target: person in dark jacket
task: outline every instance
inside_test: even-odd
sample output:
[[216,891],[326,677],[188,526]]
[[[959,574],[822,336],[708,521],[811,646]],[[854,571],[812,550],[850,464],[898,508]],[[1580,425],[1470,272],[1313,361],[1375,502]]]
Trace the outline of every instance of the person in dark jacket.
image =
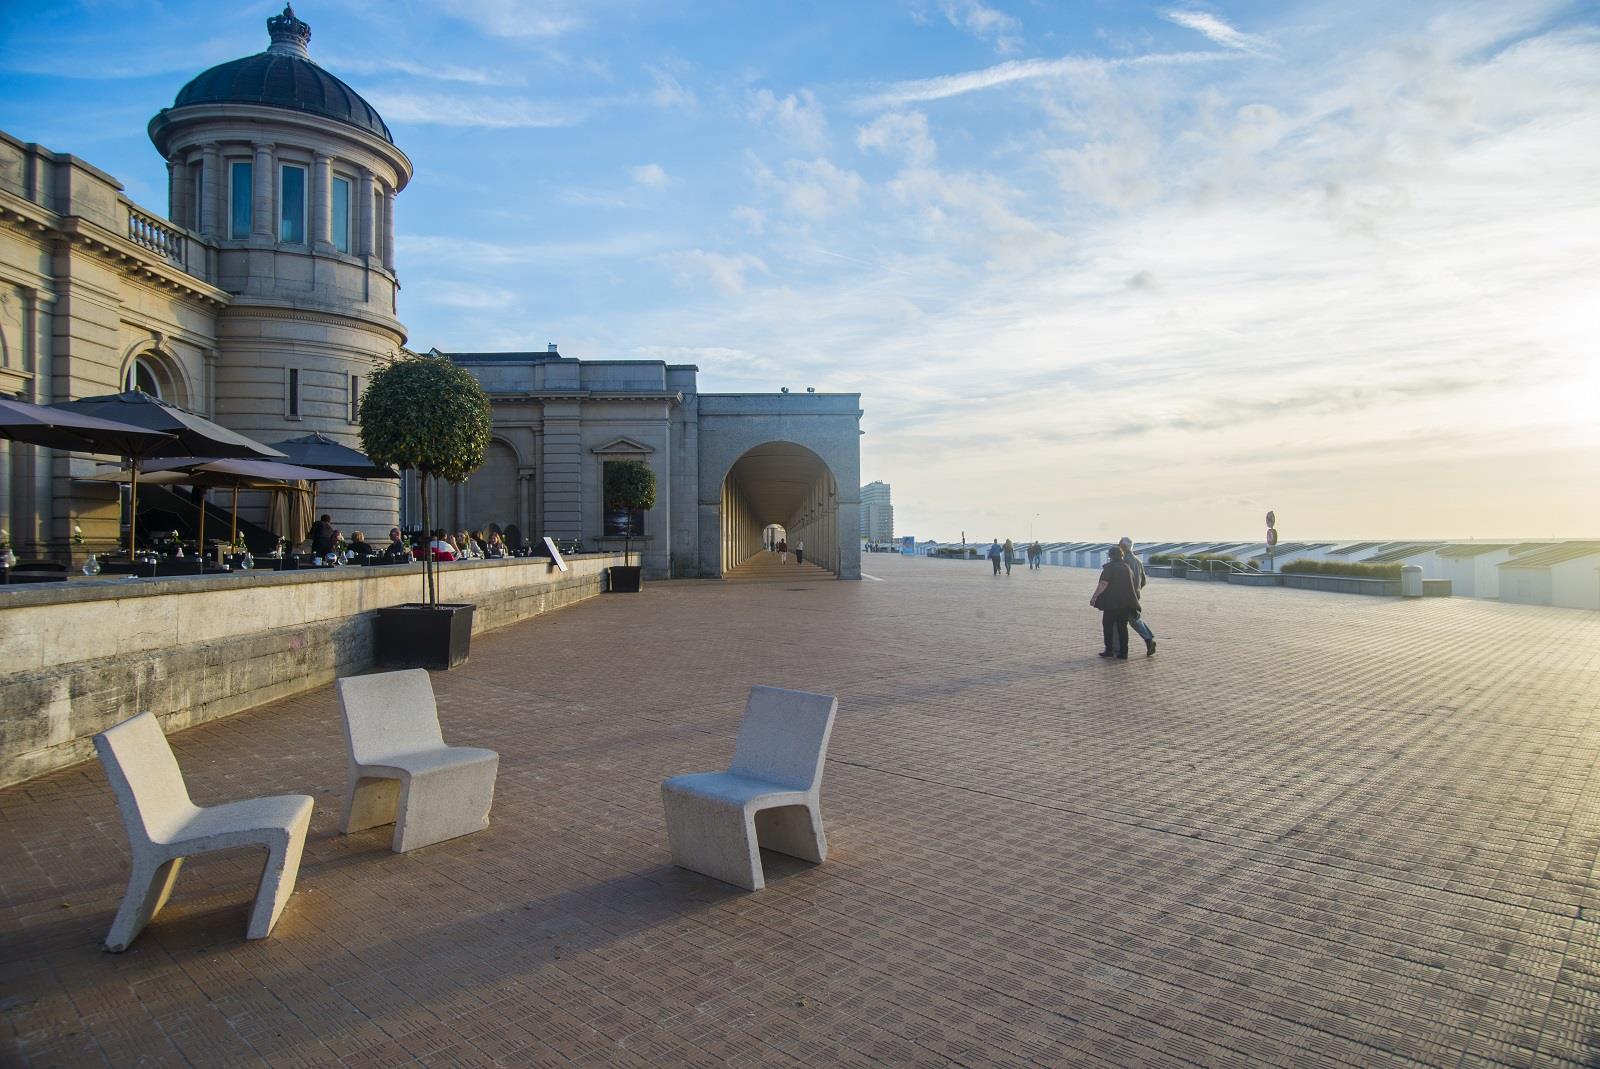
[[1112,546],[1108,551],[1108,560],[1101,573],[1097,587],[1090,600],[1090,605],[1101,610],[1105,648],[1100,657],[1107,658],[1128,659],[1128,623],[1139,611],[1138,594],[1132,571],[1126,562],[1121,546]]
[[[1133,573],[1135,589],[1141,592],[1146,586],[1147,578],[1143,565],[1133,550],[1131,539],[1125,535],[1119,542],[1124,554],[1124,559]],[[1156,642],[1151,628],[1142,618],[1142,604],[1140,610],[1130,619],[1131,628],[1146,642],[1147,656],[1153,656],[1156,651]]]
[[331,523],[331,517],[324,513],[312,527],[310,533],[311,551],[314,556],[323,557],[334,551],[337,536],[337,532]]
[[993,574],[999,577],[1001,570],[1001,565],[1003,553],[1002,549],[997,539],[994,539],[987,552],[987,557],[991,561],[993,568]]

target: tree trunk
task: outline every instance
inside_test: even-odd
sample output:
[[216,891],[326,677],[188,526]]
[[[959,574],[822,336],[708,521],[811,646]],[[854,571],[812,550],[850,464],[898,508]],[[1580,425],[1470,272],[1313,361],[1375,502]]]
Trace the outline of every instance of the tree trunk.
[[429,476],[424,472],[419,472],[420,477],[419,484],[423,525],[423,538],[425,573],[425,588],[427,603],[431,605],[438,605],[434,586],[433,557],[428,488]]

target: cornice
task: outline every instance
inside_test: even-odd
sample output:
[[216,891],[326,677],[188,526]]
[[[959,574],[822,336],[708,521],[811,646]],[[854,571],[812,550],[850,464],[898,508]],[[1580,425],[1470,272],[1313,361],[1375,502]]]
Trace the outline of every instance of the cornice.
[[31,218],[8,204],[0,208],[0,212],[8,221],[14,218],[26,219],[28,227],[54,240],[62,241],[93,254],[110,263],[123,275],[162,289],[172,290],[217,308],[226,307],[232,299],[227,292],[159,259],[139,245],[79,216],[60,217],[50,214],[42,218]]
[[397,320],[354,311],[338,312],[285,304],[257,303],[256,299],[238,297],[231,299],[230,318],[248,317],[303,322],[314,322],[338,326],[347,326],[353,321],[394,335],[397,345],[402,345],[406,339],[405,327]]
[[615,401],[681,404],[684,396],[681,392],[667,393],[631,393],[616,391],[593,391],[592,390],[547,391],[516,393],[489,392],[490,404],[516,404],[573,401]]

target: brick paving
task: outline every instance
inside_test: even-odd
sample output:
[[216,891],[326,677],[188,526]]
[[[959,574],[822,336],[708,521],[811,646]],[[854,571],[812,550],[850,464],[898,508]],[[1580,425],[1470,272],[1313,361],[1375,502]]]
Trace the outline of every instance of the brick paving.
[[[466,668],[437,676],[447,740],[499,749],[502,764],[491,829],[402,857],[388,853],[389,830],[335,835],[344,762],[335,699],[327,688],[173,736],[197,802],[295,789],[318,800],[297,892],[269,941],[242,940],[259,854],[215,855],[189,862],[167,909],[123,956],[98,951],[124,885],[127,846],[99,767],[76,766],[0,793],[0,1064],[53,1065],[854,1066],[1385,1066],[1594,1065],[1600,1057],[1600,723],[1600,614],[1464,600],[1405,601],[1155,580],[1145,601],[1162,646],[1156,658],[1101,662],[1090,571],[1053,568],[994,579],[987,565],[867,556],[863,568],[882,582],[651,583],[640,596],[610,595],[477,638]],[[757,682],[836,693],[841,704],[822,793],[832,855],[820,868],[768,855],[768,889],[748,895],[669,865],[657,788],[664,776],[725,765],[747,686]]]

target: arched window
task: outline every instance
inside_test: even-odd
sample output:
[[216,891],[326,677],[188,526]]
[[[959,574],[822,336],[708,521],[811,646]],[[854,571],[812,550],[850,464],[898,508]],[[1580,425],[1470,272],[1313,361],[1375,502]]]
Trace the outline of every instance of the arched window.
[[155,367],[145,358],[141,357],[136,359],[129,369],[127,388],[145,393],[158,399],[163,397]]

